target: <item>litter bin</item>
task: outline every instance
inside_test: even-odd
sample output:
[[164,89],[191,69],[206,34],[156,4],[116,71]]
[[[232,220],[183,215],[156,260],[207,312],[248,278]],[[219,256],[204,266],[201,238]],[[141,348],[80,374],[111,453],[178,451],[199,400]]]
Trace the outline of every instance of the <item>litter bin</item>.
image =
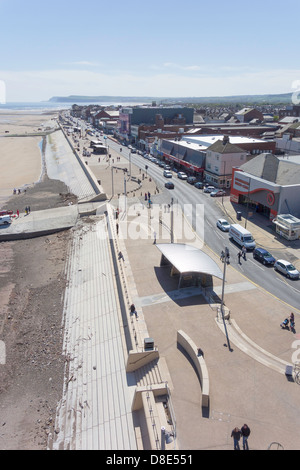
[[237,211],[237,220],[240,221],[241,221],[242,217],[242,213],[239,211]]

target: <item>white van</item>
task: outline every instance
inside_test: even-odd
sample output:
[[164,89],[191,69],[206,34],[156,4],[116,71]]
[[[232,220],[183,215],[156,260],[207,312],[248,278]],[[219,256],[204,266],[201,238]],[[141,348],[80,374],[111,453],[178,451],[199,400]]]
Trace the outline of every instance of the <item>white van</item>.
[[229,230],[229,237],[231,238],[238,244],[242,247],[243,247],[244,245],[247,250],[253,250],[256,246],[255,242],[251,233],[240,225],[238,224],[231,224]]
[[0,216],[0,225],[7,225],[11,224],[12,221],[11,216],[7,215],[3,215],[5,216]]

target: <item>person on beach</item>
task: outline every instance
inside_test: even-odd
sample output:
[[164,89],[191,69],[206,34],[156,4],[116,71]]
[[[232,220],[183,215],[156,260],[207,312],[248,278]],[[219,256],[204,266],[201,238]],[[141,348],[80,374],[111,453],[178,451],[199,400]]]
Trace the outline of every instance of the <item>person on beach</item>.
[[233,437],[234,443],[234,450],[240,450],[239,442],[241,437],[241,432],[239,428],[237,427],[236,427],[232,430],[231,437]]
[[250,429],[247,424],[244,424],[241,429],[241,433],[243,440],[243,449],[245,450],[249,450],[248,442],[248,438],[250,434]]

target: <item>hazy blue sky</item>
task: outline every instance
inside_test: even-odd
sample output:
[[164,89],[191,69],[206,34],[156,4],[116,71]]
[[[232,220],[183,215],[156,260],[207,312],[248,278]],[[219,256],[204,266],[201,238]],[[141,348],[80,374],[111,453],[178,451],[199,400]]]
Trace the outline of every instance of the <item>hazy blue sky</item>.
[[134,0],[115,0],[111,2],[99,0],[54,0],[50,1],[26,0],[0,0],[0,36],[1,40],[0,57],[0,80],[6,85],[6,101],[35,101],[46,100],[55,95],[79,94],[83,95],[162,96],[213,96],[247,94],[282,93],[293,91],[292,87],[300,78],[299,49],[299,37],[300,0],[260,0],[240,1],[164,0],[145,2]]

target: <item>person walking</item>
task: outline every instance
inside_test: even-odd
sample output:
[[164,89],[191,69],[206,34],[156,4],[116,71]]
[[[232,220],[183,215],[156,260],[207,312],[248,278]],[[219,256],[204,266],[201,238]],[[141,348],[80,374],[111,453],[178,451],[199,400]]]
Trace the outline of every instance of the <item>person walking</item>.
[[240,250],[238,253],[238,264],[242,264],[241,263],[242,252]]
[[231,437],[233,437],[234,443],[234,450],[240,450],[239,442],[241,437],[241,432],[239,428],[237,427],[236,427],[232,430]]
[[138,318],[138,315],[134,304],[131,304],[130,308],[130,312],[132,316],[133,314],[137,317],[135,318]]
[[244,424],[241,429],[241,433],[243,441],[243,449],[245,450],[249,450],[248,442],[248,438],[250,434],[250,429],[247,424]]
[[246,261],[246,253],[247,251],[244,245],[242,248],[242,254],[245,261]]

